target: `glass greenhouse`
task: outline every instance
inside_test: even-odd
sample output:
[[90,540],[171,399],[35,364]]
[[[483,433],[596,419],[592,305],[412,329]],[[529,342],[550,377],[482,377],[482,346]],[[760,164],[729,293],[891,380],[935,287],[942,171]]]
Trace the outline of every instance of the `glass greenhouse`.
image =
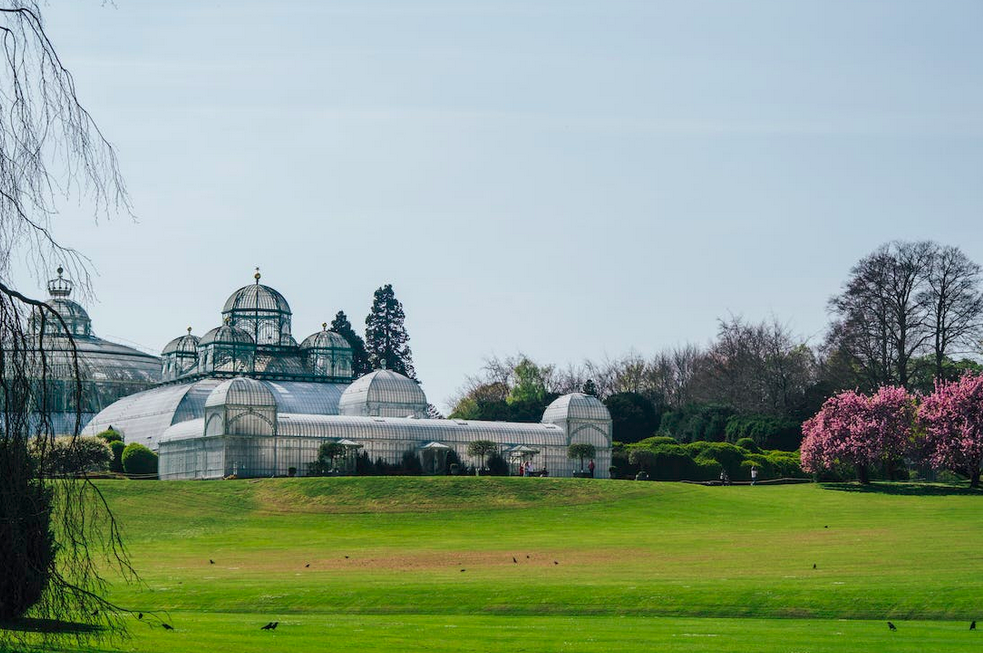
[[157,357],[124,345],[111,342],[94,335],[91,318],[82,306],[70,298],[73,288],[73,282],[63,276],[65,270],[58,268],[57,277],[48,282],[49,298],[45,301],[61,317],[66,326],[49,313],[42,318],[39,312],[32,314],[29,327],[43,346],[48,367],[48,383],[49,397],[54,401],[52,425],[56,435],[71,434],[77,429],[76,416],[75,379],[72,350],[72,340],[77,352],[82,381],[81,426],[85,425],[96,413],[121,398],[142,391],[159,383],[161,376],[161,362]]
[[159,386],[121,399],[99,412],[86,429],[91,434],[112,425],[129,442],[142,443],[159,452],[159,471],[161,479],[189,479],[305,475],[323,443],[339,442],[352,458],[357,453],[395,465],[409,452],[417,456],[428,473],[444,473],[449,452],[454,451],[460,460],[475,463],[466,454],[469,442],[490,440],[515,468],[521,462],[555,476],[572,476],[578,463],[566,457],[570,443],[590,443],[596,447],[596,476],[606,477],[611,455],[611,420],[606,408],[597,398],[576,393],[560,397],[547,408],[540,424],[428,419],[426,394],[415,380],[383,368],[352,381],[352,350],[345,338],[323,327],[297,344],[291,335],[291,309],[281,293],[261,284],[258,270],[253,283],[234,292],[222,309],[223,324],[196,338],[190,331],[169,342],[162,352],[163,381]]

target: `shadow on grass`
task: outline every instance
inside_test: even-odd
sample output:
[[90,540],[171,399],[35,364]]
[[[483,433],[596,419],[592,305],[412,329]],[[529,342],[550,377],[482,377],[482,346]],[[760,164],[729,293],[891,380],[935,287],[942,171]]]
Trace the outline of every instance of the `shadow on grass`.
[[872,482],[868,485],[862,485],[856,482],[848,483],[833,483],[825,482],[819,484],[822,489],[835,491],[890,495],[913,496],[983,496],[983,490],[971,488],[967,485],[955,485],[932,483],[904,482]]
[[8,621],[0,621],[0,630],[28,633],[58,634],[69,635],[92,634],[101,631],[104,627],[97,625],[49,619],[41,619],[23,618],[18,620]]

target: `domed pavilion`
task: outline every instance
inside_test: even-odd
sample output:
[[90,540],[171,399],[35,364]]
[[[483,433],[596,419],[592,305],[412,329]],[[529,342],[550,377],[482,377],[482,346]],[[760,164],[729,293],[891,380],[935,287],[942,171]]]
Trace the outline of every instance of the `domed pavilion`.
[[222,323],[198,338],[189,330],[168,343],[161,354],[162,380],[160,386],[121,399],[98,413],[86,429],[90,434],[112,425],[129,442],[138,442],[158,451],[161,479],[179,479],[305,475],[325,442],[339,442],[352,456],[357,453],[396,465],[408,452],[418,456],[427,473],[444,473],[449,452],[468,462],[467,444],[484,439],[497,443],[501,454],[516,467],[521,461],[556,476],[572,476],[575,463],[566,456],[569,444],[583,442],[595,445],[597,477],[607,477],[611,450],[611,420],[604,405],[596,398],[579,394],[563,395],[546,409],[541,424],[428,419],[426,395],[417,381],[387,369],[378,370],[352,380],[352,350],[345,338],[323,325],[298,345],[291,333],[292,310],[282,294],[261,283],[258,269],[253,283],[235,291],[222,306]]
[[[52,426],[55,435],[69,435],[85,425],[94,415],[120,398],[145,390],[157,384],[161,376],[161,362],[157,357],[130,347],[103,339],[95,335],[90,317],[85,309],[71,297],[74,287],[73,282],[64,276],[64,269],[59,266],[56,278],[49,280],[47,285],[49,296],[45,303],[60,315],[60,320],[49,313],[34,312],[31,317],[29,327],[39,346],[36,351],[39,358],[43,349],[48,366],[48,393],[53,402]],[[73,363],[73,344],[76,352],[82,380],[82,403],[77,416],[75,371]]]

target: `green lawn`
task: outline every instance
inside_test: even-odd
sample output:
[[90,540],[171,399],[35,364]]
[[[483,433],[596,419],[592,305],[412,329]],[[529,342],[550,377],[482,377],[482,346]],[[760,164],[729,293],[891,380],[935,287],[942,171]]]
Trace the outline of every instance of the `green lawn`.
[[[298,651],[327,647],[364,650],[566,650],[764,651],[979,650],[983,635],[968,632],[969,620],[983,616],[983,522],[979,517],[983,494],[932,486],[885,485],[872,492],[816,485],[731,487],[559,479],[447,478],[342,478],[206,482],[100,482],[124,527],[132,557],[145,586],[115,585],[112,600],[168,619],[177,629],[171,633],[136,622],[122,649],[138,651]],[[272,619],[282,622],[276,632],[261,632],[258,627]],[[887,631],[888,618],[900,627],[897,633]]]

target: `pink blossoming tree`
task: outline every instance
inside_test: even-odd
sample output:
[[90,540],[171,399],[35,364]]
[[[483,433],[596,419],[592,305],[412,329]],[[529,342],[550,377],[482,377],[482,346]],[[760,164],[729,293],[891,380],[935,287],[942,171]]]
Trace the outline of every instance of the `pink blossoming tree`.
[[858,480],[862,483],[869,483],[869,470],[872,465],[903,455],[911,449],[917,408],[916,399],[901,387],[884,386],[871,397],[851,391],[842,393],[827,400],[819,412],[803,424],[803,441],[801,449],[802,468],[813,474],[831,468],[838,464],[850,464],[855,468]]
[[930,465],[936,469],[948,469],[970,476],[972,488],[979,488],[981,472],[983,468],[983,374],[967,374],[957,381],[947,382],[937,382],[933,393],[924,399],[918,414],[920,426],[925,432],[924,445],[925,455]]

